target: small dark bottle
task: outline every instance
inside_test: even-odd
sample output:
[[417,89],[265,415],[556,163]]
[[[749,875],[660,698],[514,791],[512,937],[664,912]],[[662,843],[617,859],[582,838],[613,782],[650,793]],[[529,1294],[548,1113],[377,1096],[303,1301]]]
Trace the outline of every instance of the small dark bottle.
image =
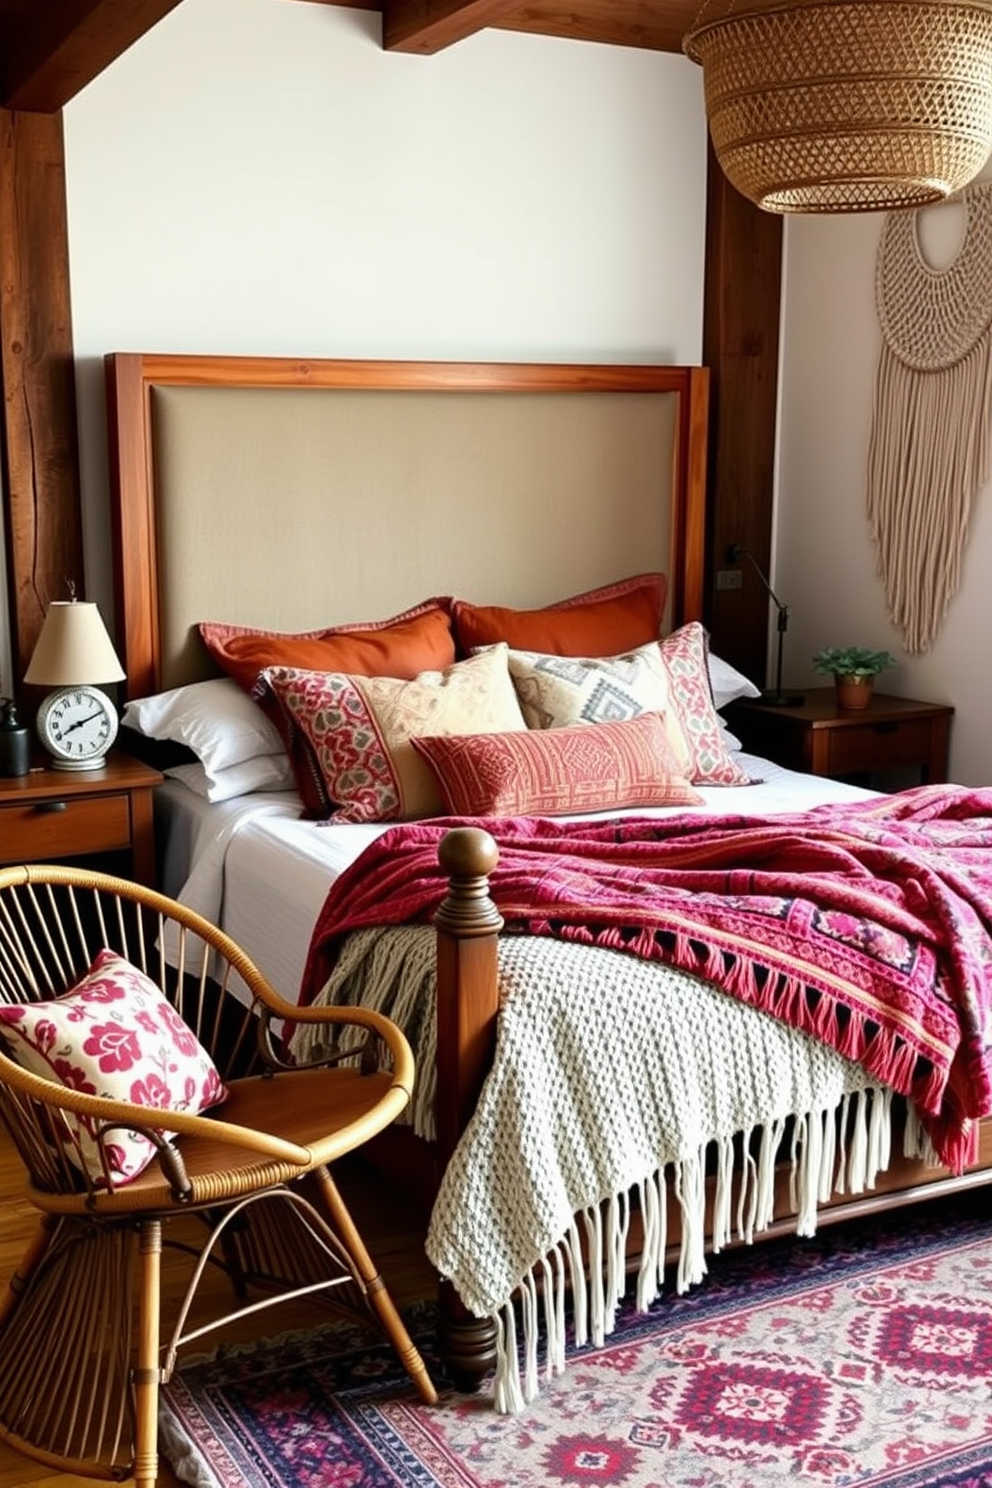
[[18,723],[16,704],[11,699],[0,699],[0,776],[9,777],[26,775],[29,771],[30,759],[30,732],[27,726]]

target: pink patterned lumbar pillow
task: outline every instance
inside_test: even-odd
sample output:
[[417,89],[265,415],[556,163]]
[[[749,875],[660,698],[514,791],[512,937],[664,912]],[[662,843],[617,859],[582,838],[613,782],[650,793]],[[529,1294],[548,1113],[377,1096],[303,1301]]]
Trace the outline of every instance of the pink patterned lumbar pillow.
[[[77,1091],[159,1110],[198,1113],[225,1100],[228,1092],[209,1056],[151,978],[116,953],[103,948],[84,977],[64,995],[51,1001],[0,1007],[0,1036],[10,1055],[24,1069]],[[147,1136],[135,1131],[114,1128],[102,1145],[97,1141],[98,1120],[68,1112],[67,1119],[74,1141],[69,1155],[99,1186],[107,1183],[105,1164],[115,1185],[133,1180],[153,1159],[156,1149]],[[170,1133],[156,1124],[154,1129],[166,1137]]]
[[411,743],[433,768],[449,811],[457,815],[485,816],[556,815],[633,807],[697,805],[702,799],[681,775],[660,714],[646,711],[629,720],[518,733],[414,738]]

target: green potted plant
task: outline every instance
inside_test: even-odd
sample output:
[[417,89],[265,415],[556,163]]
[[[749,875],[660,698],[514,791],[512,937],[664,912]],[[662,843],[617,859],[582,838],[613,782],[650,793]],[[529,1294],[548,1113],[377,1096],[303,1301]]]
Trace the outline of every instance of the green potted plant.
[[872,694],[875,676],[882,671],[897,664],[895,658],[886,650],[874,650],[864,647],[851,646],[822,648],[813,657],[814,669],[820,673],[834,676],[838,707],[849,710],[867,707]]

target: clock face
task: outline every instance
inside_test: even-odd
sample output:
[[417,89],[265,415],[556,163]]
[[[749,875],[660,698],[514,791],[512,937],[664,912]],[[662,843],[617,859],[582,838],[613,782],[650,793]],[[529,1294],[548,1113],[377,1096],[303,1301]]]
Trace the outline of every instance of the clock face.
[[42,703],[38,718],[38,730],[42,741],[53,757],[54,764],[62,768],[91,768],[99,765],[116,736],[118,726],[116,712],[109,698],[95,687],[81,686],[59,690],[49,695]]

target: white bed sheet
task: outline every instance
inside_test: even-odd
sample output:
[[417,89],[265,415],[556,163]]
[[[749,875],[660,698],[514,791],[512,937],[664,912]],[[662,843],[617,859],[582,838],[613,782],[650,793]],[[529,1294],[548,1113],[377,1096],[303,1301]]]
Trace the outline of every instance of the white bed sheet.
[[[163,853],[163,889],[220,926],[245,950],[284,997],[296,1001],[314,923],[333,879],[391,824],[341,825],[300,820],[300,802],[295,792],[259,793],[212,805],[176,781],[168,781],[156,791],[157,828]],[[742,754],[740,758],[757,784],[741,787],[698,788],[705,804],[690,809],[703,815],[736,812],[755,815],[801,811],[822,803],[861,800],[873,793],[841,782],[787,770],[766,760]],[[653,817],[672,816],[688,808],[644,808],[624,814]]]

